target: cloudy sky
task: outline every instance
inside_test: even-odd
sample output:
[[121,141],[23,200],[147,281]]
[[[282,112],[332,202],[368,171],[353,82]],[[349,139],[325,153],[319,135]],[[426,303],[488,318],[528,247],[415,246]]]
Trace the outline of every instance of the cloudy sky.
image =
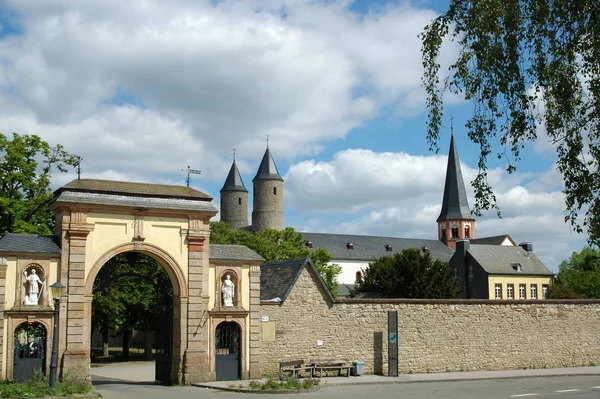
[[[454,128],[464,176],[473,203],[470,183],[476,172],[477,149],[466,137],[464,124],[474,104],[449,97],[440,154],[430,153],[425,137],[425,112],[419,34],[428,22],[445,9],[445,1],[430,0],[394,1],[210,0],[86,0],[7,0],[0,2],[0,133],[37,134],[52,144],[62,143],[68,150],[83,157],[83,177],[184,185],[186,165],[203,172],[193,177],[192,186],[214,195],[216,203],[236,148],[238,165],[249,190],[269,135],[269,144],[285,182],[286,224],[302,231],[437,238],[435,221],[440,210],[450,130],[449,112],[454,115]],[[586,241],[565,225],[560,176],[554,169],[555,156],[549,143],[542,139],[526,148],[517,173],[510,176],[503,172],[503,163],[493,164],[490,176],[504,218],[498,219],[493,212],[477,220],[477,236],[509,234],[518,242],[531,240],[535,251],[552,270]],[[457,50],[450,42],[443,51],[442,64],[448,64]],[[76,177],[74,172],[53,177],[55,188]]]

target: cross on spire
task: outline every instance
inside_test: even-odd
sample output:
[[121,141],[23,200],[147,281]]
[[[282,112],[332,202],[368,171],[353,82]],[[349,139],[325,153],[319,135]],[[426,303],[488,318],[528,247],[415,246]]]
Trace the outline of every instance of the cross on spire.
[[266,145],[267,143],[267,149],[269,146],[269,142],[270,136],[271,135],[267,134]]
[[234,147],[233,152],[233,160],[235,163],[236,155],[236,150]]

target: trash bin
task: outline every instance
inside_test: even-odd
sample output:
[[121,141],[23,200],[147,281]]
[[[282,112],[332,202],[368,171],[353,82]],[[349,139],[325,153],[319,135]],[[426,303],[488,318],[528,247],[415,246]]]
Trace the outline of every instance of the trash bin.
[[353,362],[353,365],[351,371],[351,375],[354,376],[360,376],[364,374],[364,371],[365,367],[364,362]]

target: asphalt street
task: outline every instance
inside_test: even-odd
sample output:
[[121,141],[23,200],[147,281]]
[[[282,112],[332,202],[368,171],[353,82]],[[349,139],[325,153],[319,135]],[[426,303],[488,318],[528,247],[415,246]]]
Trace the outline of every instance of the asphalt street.
[[331,386],[312,393],[275,395],[225,392],[206,388],[179,386],[160,386],[149,382],[120,380],[113,377],[126,377],[126,374],[109,376],[109,372],[100,368],[92,370],[94,383],[102,397],[108,399],[156,399],[169,398],[186,399],[190,398],[223,399],[247,397],[269,399],[299,397],[310,399],[337,399],[358,397],[377,398],[412,398],[421,399],[432,398],[455,399],[482,398],[498,399],[521,398],[566,398],[570,399],[593,398],[600,398],[600,376],[552,376],[523,378],[433,382],[361,384],[342,386]]

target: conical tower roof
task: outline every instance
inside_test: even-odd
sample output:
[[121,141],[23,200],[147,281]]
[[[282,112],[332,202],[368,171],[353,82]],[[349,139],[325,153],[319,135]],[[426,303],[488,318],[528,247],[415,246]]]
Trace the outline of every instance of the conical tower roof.
[[455,144],[453,134],[451,137],[444,190],[442,206],[441,212],[437,221],[453,219],[473,219],[470,212],[467,196],[462,175],[458,153]]
[[244,184],[239,171],[236,164],[235,160],[234,160],[231,167],[223,187],[219,192],[227,191],[248,192]]
[[276,180],[283,181],[283,180],[279,173],[276,165],[270,151],[268,147],[267,147],[256,175],[253,180]]

